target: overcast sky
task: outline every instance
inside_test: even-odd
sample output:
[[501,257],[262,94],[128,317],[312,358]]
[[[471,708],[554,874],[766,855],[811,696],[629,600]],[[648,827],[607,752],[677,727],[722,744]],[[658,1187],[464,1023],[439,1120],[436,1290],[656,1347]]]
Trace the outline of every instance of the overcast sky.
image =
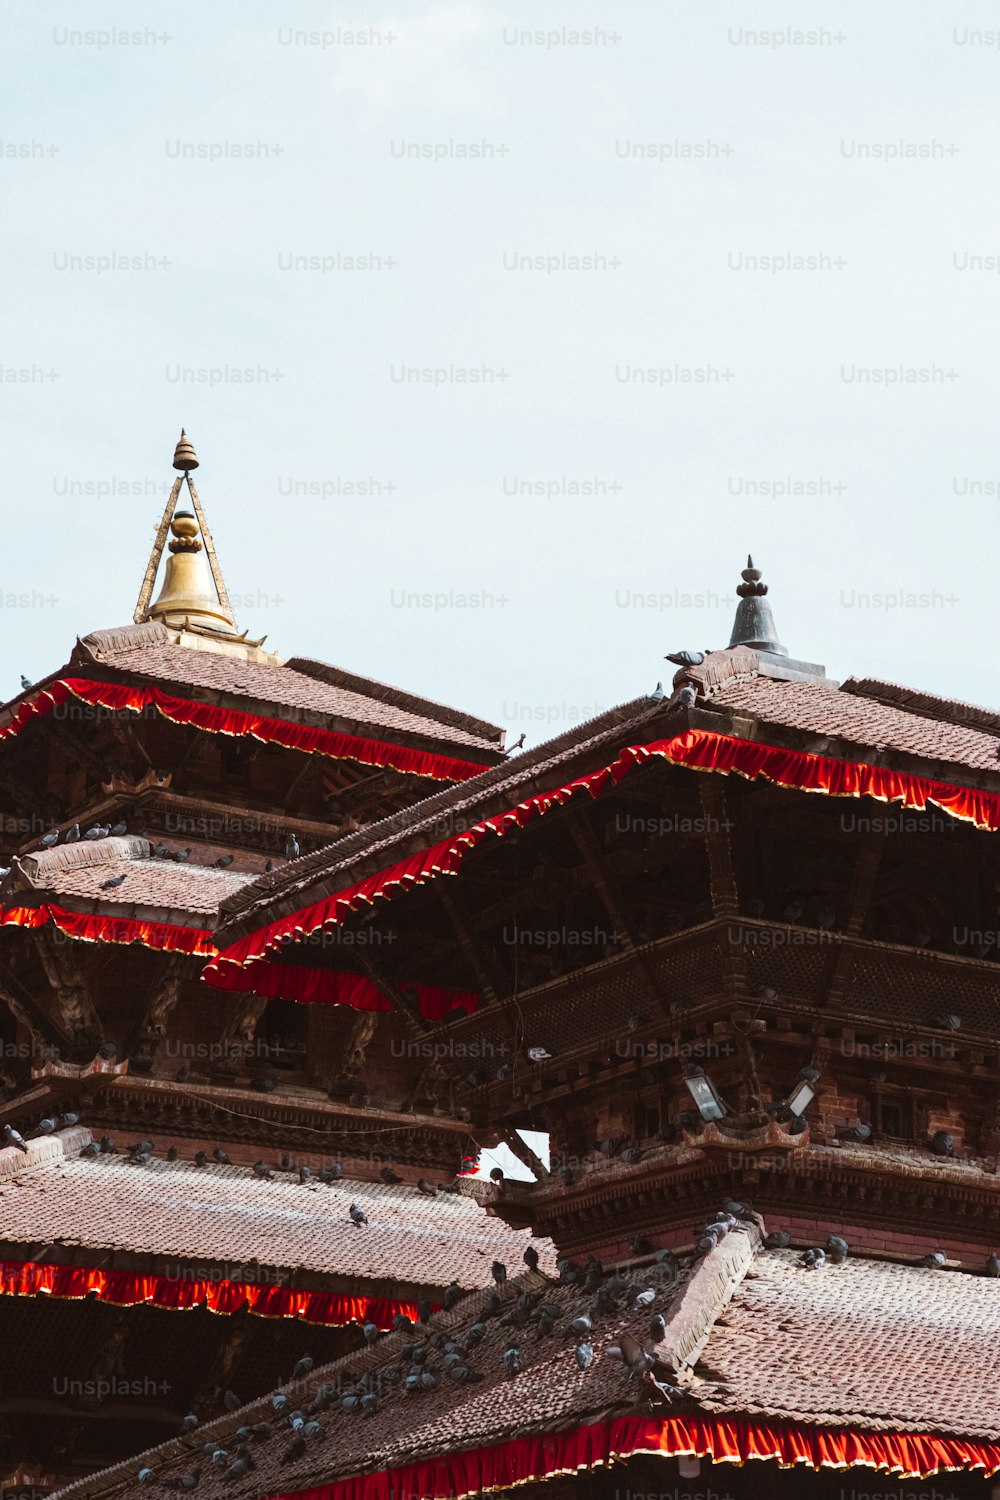
[[5,417],[0,696],[62,664],[77,634],[130,620],[182,424],[203,460],[197,478],[240,622],[284,654],[309,654],[479,713],[533,743],[666,678],[665,650],[726,645],[746,551],[764,568],[780,636],[795,655],[826,663],[832,675],[869,674],[988,704],[1000,700],[993,655],[998,593],[999,12],[990,4],[729,4],[708,0],[350,4],[292,1],[7,4],[0,20],[4,52],[2,397]]

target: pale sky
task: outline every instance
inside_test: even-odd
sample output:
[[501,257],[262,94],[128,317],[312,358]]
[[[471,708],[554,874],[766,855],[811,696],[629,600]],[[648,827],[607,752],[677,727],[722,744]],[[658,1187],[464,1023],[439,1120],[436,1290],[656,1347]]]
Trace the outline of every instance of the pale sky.
[[[992,646],[997,608],[1000,232],[997,8],[984,3],[733,4],[717,0],[536,0],[331,5],[321,0],[180,0],[139,5],[5,2],[0,18],[5,77],[0,164],[4,232],[0,393],[5,415],[0,697],[64,663],[76,635],[130,620],[182,424],[203,460],[197,478],[240,621],[283,654],[309,654],[481,714],[534,743],[668,678],[666,650],[727,644],[738,577],[748,549],[764,569],[781,638],[795,655],[826,663],[832,675],[869,674],[992,705],[1000,700]],[[752,495],[747,487],[790,482],[819,493]],[[374,479],[381,494],[348,492]]]

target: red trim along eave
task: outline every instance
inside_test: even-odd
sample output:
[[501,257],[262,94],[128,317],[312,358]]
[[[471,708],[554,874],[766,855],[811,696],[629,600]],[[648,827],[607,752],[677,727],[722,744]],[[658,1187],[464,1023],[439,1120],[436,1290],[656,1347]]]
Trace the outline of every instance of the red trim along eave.
[[395,1314],[404,1314],[415,1321],[418,1315],[415,1304],[379,1298],[353,1297],[321,1291],[296,1289],[268,1283],[247,1283],[228,1280],[191,1279],[30,1262],[1,1261],[0,1266],[0,1296],[33,1297],[43,1295],[74,1301],[92,1295],[96,1300],[121,1307],[149,1304],[162,1309],[186,1310],[203,1305],[216,1314],[229,1315],[246,1307],[251,1314],[266,1317],[299,1319],[308,1323],[334,1327],[371,1322],[382,1331],[391,1331]]
[[373,740],[171,696],[151,684],[143,686],[70,678],[60,679],[20,705],[8,724],[0,728],[0,742],[18,736],[35,718],[41,718],[72,697],[96,707],[139,713],[150,706],[172,722],[193,726],[207,732],[246,737],[333,759],[349,759],[365,765],[384,767],[441,781],[466,781],[491,768],[487,765],[467,762],[449,756]]
[[752,1460],[772,1461],[785,1468],[801,1465],[815,1469],[864,1467],[908,1478],[926,1478],[941,1472],[982,1470],[987,1478],[1000,1470],[1000,1445],[926,1434],[867,1432],[738,1418],[681,1416],[661,1420],[628,1418],[557,1433],[529,1436],[477,1450],[462,1452],[300,1491],[283,1491],[267,1500],[441,1500],[452,1500],[593,1469],[635,1456],[697,1456],[718,1463],[743,1464]]
[[296,972],[289,966],[273,966],[272,958],[285,946],[322,929],[339,926],[355,911],[458,870],[466,854],[490,834],[500,837],[584,792],[596,798],[654,756],[696,770],[764,779],[786,788],[854,798],[867,797],[921,811],[932,802],[955,818],[993,832],[1000,828],[1000,796],[871,765],[829,758],[700,730],[691,730],[671,738],[625,748],[613,763],[560,787],[534,796],[512,808],[343,889],[317,903],[261,927],[209,960],[202,977],[216,987],[284,995],[283,985],[300,986],[302,981],[282,977]]
[[189,954],[206,958],[214,956],[217,952],[211,931],[95,913],[82,913],[70,911],[53,903],[45,902],[33,907],[15,906],[0,910],[0,924],[36,928],[50,922],[66,935],[75,940],[126,945],[138,943],[153,950]]

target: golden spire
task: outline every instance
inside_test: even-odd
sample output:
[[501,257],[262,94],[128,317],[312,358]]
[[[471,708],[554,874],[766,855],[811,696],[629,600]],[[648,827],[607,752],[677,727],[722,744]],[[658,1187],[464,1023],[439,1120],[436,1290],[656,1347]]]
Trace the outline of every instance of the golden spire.
[[[173,466],[178,472],[158,530],[134,615],[136,623],[158,619],[169,628],[234,637],[239,635],[214,546],[191,474],[200,462],[183,428],[174,453]],[[151,603],[153,587],[165,546],[169,549],[162,587],[156,601]],[[175,509],[184,483],[190,493],[193,512]],[[168,529],[173,539],[167,543]]]

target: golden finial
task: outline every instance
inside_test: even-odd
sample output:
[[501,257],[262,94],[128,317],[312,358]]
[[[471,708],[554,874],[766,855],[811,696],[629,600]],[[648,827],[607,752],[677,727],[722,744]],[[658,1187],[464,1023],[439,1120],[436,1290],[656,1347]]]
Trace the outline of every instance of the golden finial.
[[183,428],[179,440],[176,446],[173,461],[173,468],[182,471],[190,471],[199,467],[199,461],[192,444],[187,437]]

